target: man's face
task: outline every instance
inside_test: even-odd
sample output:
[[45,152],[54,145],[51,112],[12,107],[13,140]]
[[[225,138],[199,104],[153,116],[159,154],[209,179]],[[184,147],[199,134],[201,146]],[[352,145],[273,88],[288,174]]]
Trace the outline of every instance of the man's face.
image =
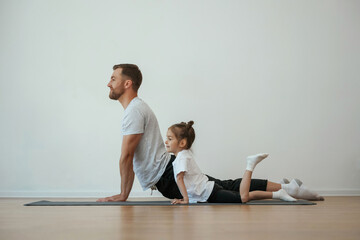
[[107,86],[110,88],[109,98],[115,100],[117,100],[124,94],[125,90],[125,81],[123,78],[122,73],[121,75],[122,69],[120,68],[116,68],[118,69],[115,69]]

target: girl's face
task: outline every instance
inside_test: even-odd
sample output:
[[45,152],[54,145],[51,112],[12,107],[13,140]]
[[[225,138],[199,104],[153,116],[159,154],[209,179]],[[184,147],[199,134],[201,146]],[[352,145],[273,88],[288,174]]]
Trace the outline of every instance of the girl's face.
[[[167,133],[167,137],[165,141],[166,148],[167,152],[172,153],[174,153],[176,156],[177,154],[177,153],[184,149],[184,139],[179,142],[176,138],[174,133],[169,129],[168,129]],[[186,145],[186,142],[185,143]]]

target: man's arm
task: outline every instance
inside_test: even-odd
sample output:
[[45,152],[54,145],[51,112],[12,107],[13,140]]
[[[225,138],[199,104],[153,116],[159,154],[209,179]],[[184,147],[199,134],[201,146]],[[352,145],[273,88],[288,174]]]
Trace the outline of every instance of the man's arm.
[[142,134],[135,134],[131,135],[127,135],[123,136],[121,155],[119,163],[120,172],[121,180],[121,193],[113,196],[96,200],[101,202],[106,201],[126,201],[131,191],[135,175],[133,171],[133,159],[135,151],[141,139]]
[[126,201],[131,191],[135,175],[133,171],[133,159],[135,151],[141,139],[142,135],[143,134],[135,134],[133,135],[125,135],[123,138],[121,155],[119,163],[121,180],[121,191],[120,195],[122,195],[123,199],[119,201]]

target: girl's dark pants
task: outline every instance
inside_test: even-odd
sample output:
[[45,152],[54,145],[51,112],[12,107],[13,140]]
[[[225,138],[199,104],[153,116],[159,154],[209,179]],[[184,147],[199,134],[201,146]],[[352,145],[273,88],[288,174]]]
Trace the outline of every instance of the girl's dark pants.
[[[206,175],[209,179],[209,181],[215,181],[214,187],[211,194],[208,199],[208,202],[223,203],[241,203],[241,199],[239,191],[240,184],[242,179],[240,178],[232,180],[233,179],[225,180],[220,180],[212,177],[208,175]],[[175,159],[175,155],[172,155],[164,173],[156,185],[157,189],[161,192],[164,197],[171,199],[177,198],[178,200],[183,198],[181,194],[175,181],[172,163]],[[266,191],[267,184],[267,180],[257,179],[252,179],[249,192],[258,190],[262,191]]]

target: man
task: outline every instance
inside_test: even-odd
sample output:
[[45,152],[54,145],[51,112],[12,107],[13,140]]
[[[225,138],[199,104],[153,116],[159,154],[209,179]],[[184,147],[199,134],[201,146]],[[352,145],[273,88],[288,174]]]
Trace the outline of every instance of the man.
[[[118,64],[113,67],[113,73],[107,86],[110,88],[109,98],[120,102],[124,109],[124,115],[122,123],[122,131],[123,137],[121,151],[121,155],[119,163],[121,180],[121,193],[113,196],[98,199],[99,202],[112,201],[126,201],[131,191],[135,175],[137,176],[144,191],[150,188],[157,189],[166,197],[170,199],[183,199],[175,181],[172,163],[175,159],[175,155],[170,155],[166,150],[160,131],[157,119],[155,115],[147,104],[143,100],[139,98],[137,93],[142,81],[142,75],[140,69],[135,64]],[[316,200],[320,197],[316,193],[310,192],[300,187],[298,182],[293,181],[288,184],[279,184],[265,180],[255,179],[251,179],[250,191],[258,190],[265,191],[277,191],[283,187],[292,197]],[[241,178],[233,180],[221,180],[208,176],[209,180],[217,183],[222,188],[226,190],[238,191],[241,182]]]
[[[142,76],[141,72],[137,66],[132,64],[120,64],[113,67],[114,71],[107,86],[110,88],[109,99],[117,100],[121,103],[125,111],[122,123],[122,131],[123,137],[120,160],[121,192],[120,194],[109,197],[98,199],[98,201],[126,201],[130,193],[134,179],[134,171],[144,191],[150,188],[154,189],[156,184],[159,185],[158,189],[163,191],[167,189],[176,194],[170,194],[162,193],[168,197],[182,197],[176,186],[173,175],[165,175],[170,178],[169,185],[167,180],[159,181],[165,171],[166,167],[172,168],[170,159],[173,158],[170,154],[166,152],[165,146],[161,135],[159,126],[155,115],[146,103],[138,97],[137,93],[142,81]],[[170,186],[175,183],[175,188]],[[159,182],[163,182],[162,186]]]

